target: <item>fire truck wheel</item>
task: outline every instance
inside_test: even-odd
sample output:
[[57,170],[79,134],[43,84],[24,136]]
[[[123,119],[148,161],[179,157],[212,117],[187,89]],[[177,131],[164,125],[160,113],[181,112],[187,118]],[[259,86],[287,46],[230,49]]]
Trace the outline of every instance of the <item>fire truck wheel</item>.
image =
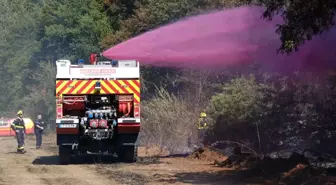
[[59,146],[59,160],[60,164],[65,165],[70,163],[71,155],[71,148],[64,146]]
[[131,163],[138,161],[137,160],[137,145],[133,145],[135,146],[122,146],[121,151],[119,153],[119,157],[122,162]]

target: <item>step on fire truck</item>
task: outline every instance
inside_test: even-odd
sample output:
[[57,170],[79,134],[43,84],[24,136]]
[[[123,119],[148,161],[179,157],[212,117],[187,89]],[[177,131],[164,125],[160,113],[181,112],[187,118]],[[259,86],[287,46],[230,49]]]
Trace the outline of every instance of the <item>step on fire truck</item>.
[[140,129],[140,77],[139,62],[132,60],[106,61],[97,61],[102,58],[100,54],[91,54],[90,61],[91,65],[84,65],[84,60],[78,60],[78,64],[74,65],[68,60],[56,60],[57,69],[56,80],[56,122],[57,144],[59,147],[59,158],[61,164],[67,164],[71,162],[71,158],[80,155],[116,155],[121,161],[128,162],[136,162],[137,154],[137,147],[136,143]]

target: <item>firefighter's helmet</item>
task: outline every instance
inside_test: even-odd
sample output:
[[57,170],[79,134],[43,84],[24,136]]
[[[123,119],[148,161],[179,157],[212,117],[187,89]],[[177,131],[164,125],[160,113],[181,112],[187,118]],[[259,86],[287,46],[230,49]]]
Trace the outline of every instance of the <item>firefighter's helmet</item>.
[[202,117],[207,117],[206,113],[205,112],[201,112],[200,115],[200,117],[204,118]]
[[17,115],[23,115],[23,111],[21,110],[20,109],[17,113]]

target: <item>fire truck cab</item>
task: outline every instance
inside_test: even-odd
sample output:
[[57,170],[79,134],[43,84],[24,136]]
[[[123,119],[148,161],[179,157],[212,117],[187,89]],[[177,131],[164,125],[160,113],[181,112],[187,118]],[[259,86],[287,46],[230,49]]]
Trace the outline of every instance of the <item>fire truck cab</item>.
[[56,79],[56,124],[57,144],[59,147],[59,157],[61,165],[70,163],[72,158],[81,155],[115,155],[121,160],[125,162],[136,162],[137,154],[137,148],[136,143],[140,129],[140,73],[139,62],[132,60],[123,60],[115,61],[103,60],[99,61],[99,54],[92,54],[90,58],[90,64],[84,64],[84,60],[79,59],[77,64],[72,64],[71,61],[64,59],[56,61],[57,70]]

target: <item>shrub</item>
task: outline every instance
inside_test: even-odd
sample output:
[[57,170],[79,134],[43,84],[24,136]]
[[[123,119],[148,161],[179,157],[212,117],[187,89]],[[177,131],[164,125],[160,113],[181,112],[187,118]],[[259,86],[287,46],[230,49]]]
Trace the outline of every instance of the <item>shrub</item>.
[[141,140],[141,144],[148,145],[156,145],[161,148],[169,150],[171,153],[175,153],[186,152],[188,149],[188,142],[189,138],[193,136],[196,132],[197,115],[186,108],[188,103],[183,98],[169,93],[163,88],[159,88],[157,91],[155,96],[151,99],[142,103],[142,121]]

